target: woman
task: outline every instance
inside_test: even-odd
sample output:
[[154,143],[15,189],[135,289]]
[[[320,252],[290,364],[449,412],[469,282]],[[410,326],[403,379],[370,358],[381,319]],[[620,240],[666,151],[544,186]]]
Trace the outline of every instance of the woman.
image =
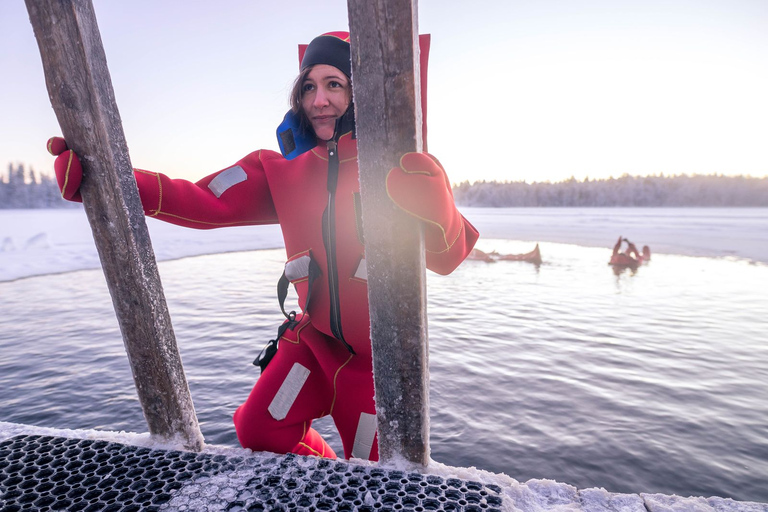
[[[359,183],[352,97],[349,33],[335,32],[316,37],[308,46],[301,60],[301,71],[291,95],[291,109],[277,131],[282,154],[266,150],[254,151],[235,164],[194,183],[139,169],[134,170],[145,214],[174,224],[203,229],[230,226],[280,223],[288,258],[279,286],[280,306],[287,319],[278,332],[279,348],[259,357],[262,373],[246,401],[233,413],[237,435],[242,446],[255,450],[333,457],[337,455],[311,426],[312,420],[331,414],[342,438],[345,457],[378,459],[364,248],[359,203]],[[437,160],[426,153],[407,153],[386,178],[390,197],[401,208],[425,222],[426,267],[443,275],[452,272],[471,251],[479,233],[456,211],[448,178]],[[49,150],[57,156],[55,168],[64,199],[79,200],[80,163],[60,137],[49,140]],[[296,288],[302,313],[286,313],[282,305],[289,282]]]

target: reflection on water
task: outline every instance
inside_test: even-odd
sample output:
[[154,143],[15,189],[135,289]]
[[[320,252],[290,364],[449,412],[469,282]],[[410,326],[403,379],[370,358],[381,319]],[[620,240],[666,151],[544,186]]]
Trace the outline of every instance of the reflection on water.
[[[634,272],[615,274],[607,263],[610,250],[544,243],[541,266],[519,261],[467,261],[452,276],[429,276],[429,292],[432,458],[447,465],[476,467],[507,474],[519,480],[550,478],[582,488],[595,486],[618,492],[657,492],[684,495],[721,496],[768,502],[768,347],[766,343],[768,267],[735,261],[660,255]],[[0,283],[0,394],[0,420],[52,427],[147,431],[101,271],[85,271]],[[175,330],[203,433],[208,443],[237,445],[230,414],[245,399],[259,372],[251,363],[282,319],[273,290],[284,258],[281,250],[203,256],[159,264]],[[481,249],[506,254],[530,252],[532,244],[483,239]],[[331,422],[323,419],[318,428],[340,450]]]

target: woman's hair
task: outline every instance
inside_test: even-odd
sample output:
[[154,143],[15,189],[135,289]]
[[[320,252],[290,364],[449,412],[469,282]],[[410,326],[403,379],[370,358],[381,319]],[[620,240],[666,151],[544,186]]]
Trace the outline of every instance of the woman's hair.
[[302,108],[302,91],[304,82],[311,71],[313,67],[308,67],[301,71],[295,80],[290,95],[290,100],[289,98],[291,109],[294,114],[299,114],[305,117]]
[[312,127],[302,107],[303,86],[304,82],[311,71],[313,67],[308,67],[301,71],[295,80],[289,98],[291,110],[293,113],[299,117],[300,125],[300,130],[306,130]]

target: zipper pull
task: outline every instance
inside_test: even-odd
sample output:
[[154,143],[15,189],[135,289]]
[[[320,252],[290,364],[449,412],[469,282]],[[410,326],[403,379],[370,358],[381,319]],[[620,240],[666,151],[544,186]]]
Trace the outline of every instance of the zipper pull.
[[327,143],[327,147],[329,154],[329,156],[334,156],[335,153],[337,148],[337,144],[335,140],[328,140]]

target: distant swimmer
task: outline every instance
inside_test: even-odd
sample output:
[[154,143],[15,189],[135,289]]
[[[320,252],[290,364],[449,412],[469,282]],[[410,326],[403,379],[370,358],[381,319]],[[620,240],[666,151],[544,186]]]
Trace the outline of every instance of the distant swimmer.
[[650,249],[648,245],[644,245],[642,249],[642,262],[645,262],[650,261],[651,257],[651,253]]
[[468,260],[474,260],[483,261],[491,263],[495,262],[495,260],[492,256],[487,253],[476,248],[474,248],[466,258]]
[[535,248],[531,251],[527,253],[502,255],[494,251],[490,253],[486,253],[476,248],[472,250],[466,259],[483,261],[491,263],[498,261],[525,261],[540,265],[542,261],[539,244],[536,244]]
[[[609,264],[614,266],[636,268],[641,264],[650,260],[651,254],[649,246],[643,246],[642,253],[639,252],[634,244],[627,239],[620,236],[613,249],[613,252]],[[621,253],[621,246],[625,241],[627,244],[627,248]]]
[[542,263],[541,252],[540,254],[539,244],[536,244],[535,248],[531,251],[527,253],[521,254],[499,255],[497,260],[516,261],[527,261],[538,265]]

